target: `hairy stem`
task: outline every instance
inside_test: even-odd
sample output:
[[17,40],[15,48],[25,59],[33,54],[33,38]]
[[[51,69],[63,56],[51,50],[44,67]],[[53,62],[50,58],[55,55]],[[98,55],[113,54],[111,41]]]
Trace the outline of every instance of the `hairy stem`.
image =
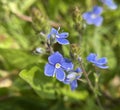
[[54,52],[54,51],[51,45],[47,39],[47,46],[51,54],[55,53]]
[[88,75],[85,69],[84,68],[84,67],[81,61],[79,61],[80,65],[81,68],[86,79],[88,83],[88,84],[93,92],[95,92],[94,89],[94,88],[91,82],[88,77]]
[[95,91],[94,87],[88,77],[88,75],[83,65],[81,60],[79,60],[79,63],[85,77],[91,90],[92,90],[95,95],[95,96],[97,103],[99,106],[101,110],[104,110],[102,106],[98,96]]

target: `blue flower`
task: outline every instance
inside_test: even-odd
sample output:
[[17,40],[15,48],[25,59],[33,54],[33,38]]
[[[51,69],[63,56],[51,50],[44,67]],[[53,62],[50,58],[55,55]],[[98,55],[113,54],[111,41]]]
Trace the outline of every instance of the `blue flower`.
[[67,59],[63,58],[63,56],[58,52],[53,53],[51,56],[48,57],[49,64],[48,62],[45,66],[44,72],[46,76],[56,76],[56,77],[59,81],[63,81],[65,78],[65,74],[64,70],[67,70],[68,72],[68,70],[73,68],[73,66],[72,62]]
[[108,6],[110,9],[114,10],[118,7],[117,6],[113,1],[114,0],[101,0],[101,2]]
[[98,59],[96,54],[92,53],[91,53],[87,56],[87,60],[92,63],[96,66],[102,69],[107,69],[108,67],[107,65],[106,67],[107,62],[107,58],[106,57],[100,58]]
[[102,12],[103,8],[102,10],[102,7],[96,6],[94,6],[93,10],[89,12],[87,12],[82,15],[84,20],[86,20],[87,24],[94,24],[96,26],[100,26],[102,23],[103,19],[104,18],[100,16]]
[[47,37],[49,40],[52,36],[53,39],[56,39],[54,40],[60,44],[65,44],[63,45],[69,44],[69,41],[65,38],[67,38],[69,34],[66,32],[59,33],[59,31],[58,33],[59,29],[57,30],[54,28],[52,28],[50,34],[49,33]]
[[70,84],[71,90],[75,90],[78,86],[77,81],[81,76],[82,74],[82,70],[79,68],[75,69],[77,70],[72,70],[68,71],[68,74],[63,82],[66,84]]

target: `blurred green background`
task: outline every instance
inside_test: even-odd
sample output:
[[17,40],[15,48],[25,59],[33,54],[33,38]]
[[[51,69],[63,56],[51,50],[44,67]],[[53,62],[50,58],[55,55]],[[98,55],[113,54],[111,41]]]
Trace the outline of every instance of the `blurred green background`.
[[[44,76],[44,66],[47,61],[48,54],[41,55],[35,54],[35,48],[40,47],[45,49],[44,42],[45,38],[40,34],[40,32],[47,35],[52,27],[56,28],[61,27],[61,31],[65,31],[70,33],[68,38],[71,43],[81,43],[81,51],[85,64],[84,64],[87,71],[95,72],[91,65],[87,65],[86,56],[91,52],[97,53],[101,57],[106,56],[108,60],[109,69],[101,71],[101,75],[99,81],[100,91],[101,95],[99,97],[103,106],[104,110],[120,110],[120,0],[115,0],[118,6],[117,10],[111,10],[104,6],[104,11],[101,15],[105,18],[102,26],[96,28],[95,26],[91,25],[86,25],[84,21],[80,18],[82,13],[92,9],[93,6],[97,4],[103,6],[99,0],[0,0],[0,110],[101,110],[97,105],[94,99],[94,94],[90,90],[88,85],[81,82],[79,82],[79,87],[75,91],[71,91],[68,85],[61,83],[54,78]],[[55,49],[63,53],[64,56],[69,57],[69,46],[61,46],[56,43]],[[91,74],[90,77],[92,82],[94,82],[94,75]]]

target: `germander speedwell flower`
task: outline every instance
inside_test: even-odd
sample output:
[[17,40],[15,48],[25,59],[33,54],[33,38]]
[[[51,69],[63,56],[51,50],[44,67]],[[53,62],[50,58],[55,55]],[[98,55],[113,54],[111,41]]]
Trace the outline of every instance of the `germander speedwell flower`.
[[67,59],[63,58],[63,56],[58,52],[53,53],[51,56],[48,57],[49,64],[48,62],[45,66],[44,72],[46,76],[56,76],[56,78],[60,81],[64,81],[65,77],[65,73],[64,70],[68,71],[69,70],[73,68],[73,66],[72,62]]
[[107,62],[107,58],[106,57],[100,58],[98,59],[96,54],[92,53],[91,53],[87,56],[87,60],[92,63],[96,66],[102,69],[107,69],[108,67],[107,65],[106,67]]
[[101,2],[108,6],[110,9],[114,10],[118,7],[117,6],[113,1],[114,0],[101,0]]
[[82,74],[82,70],[79,68],[75,69],[77,70],[72,70],[68,71],[68,74],[63,82],[66,84],[70,84],[71,90],[75,90],[78,86],[77,81],[81,76]]
[[65,38],[67,38],[69,34],[66,32],[59,33],[59,31],[58,33],[59,29],[57,30],[54,28],[52,28],[50,34],[49,33],[47,37],[49,40],[52,36],[52,40],[53,39],[60,44],[67,45],[65,44],[69,44],[69,41]]
[[83,19],[86,20],[87,24],[94,24],[96,26],[100,26],[102,23],[103,19],[104,18],[100,16],[102,12],[103,8],[102,10],[102,7],[96,6],[94,6],[93,10],[89,12],[84,13],[83,15]]

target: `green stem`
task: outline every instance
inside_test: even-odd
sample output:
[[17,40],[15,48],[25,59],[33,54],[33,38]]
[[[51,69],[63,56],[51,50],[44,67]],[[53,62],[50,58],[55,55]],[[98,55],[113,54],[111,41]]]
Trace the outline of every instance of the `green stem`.
[[88,77],[88,75],[83,65],[81,60],[79,60],[79,63],[85,77],[91,90],[92,90],[95,95],[96,100],[101,110],[104,110],[102,106],[98,96],[95,91],[94,87]]
[[94,89],[94,88],[91,82],[88,77],[86,70],[85,70],[81,61],[79,61],[80,65],[81,68],[86,79],[88,83],[88,84],[93,92],[95,92]]
[[51,45],[47,39],[47,46],[51,54],[55,53],[54,52],[54,51]]

